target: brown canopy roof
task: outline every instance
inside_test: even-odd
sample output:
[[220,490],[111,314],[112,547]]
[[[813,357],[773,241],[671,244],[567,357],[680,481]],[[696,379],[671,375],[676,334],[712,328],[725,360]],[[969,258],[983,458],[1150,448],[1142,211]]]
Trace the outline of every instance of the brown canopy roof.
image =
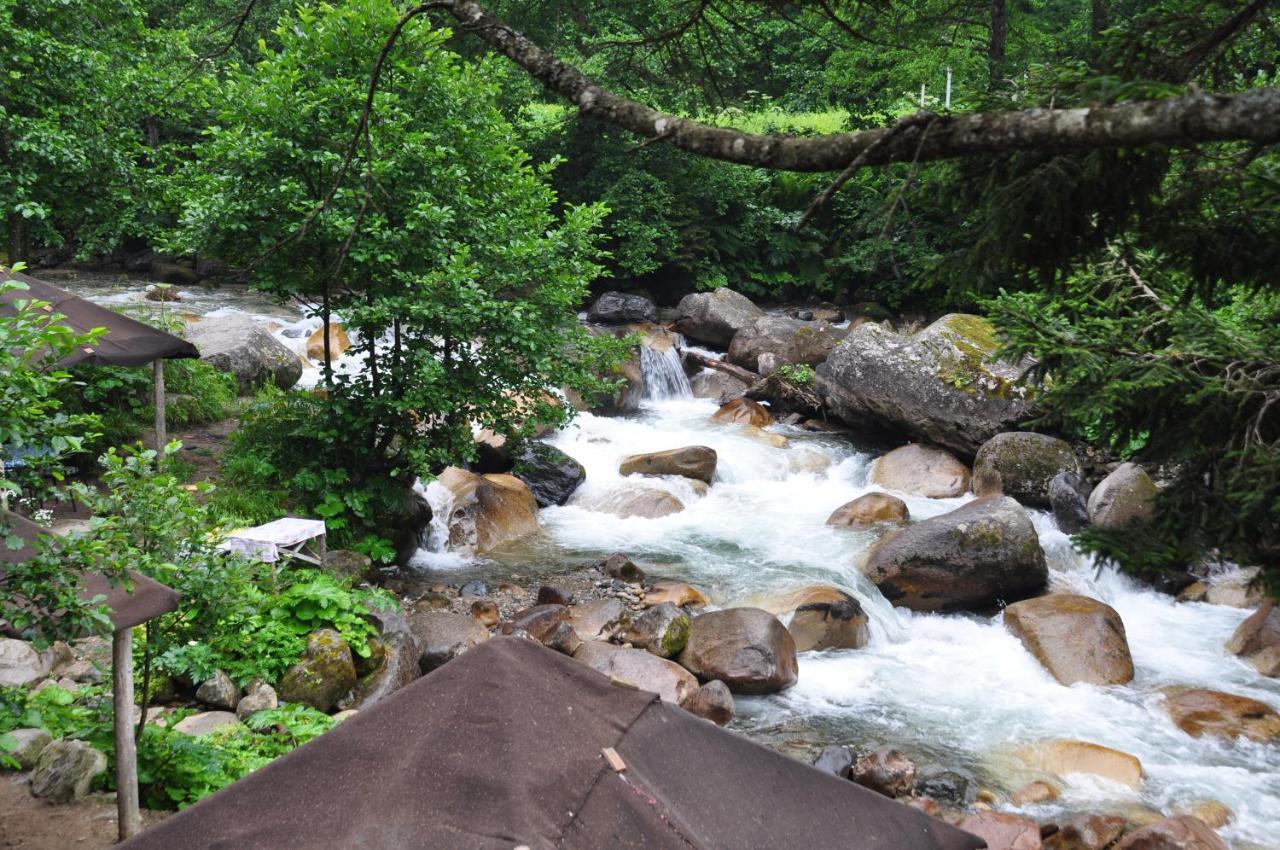
[[[887,798],[783,756],[658,700],[654,694],[617,687],[602,675],[559,654],[520,638],[493,638],[346,721],[337,728],[120,846],[129,850],[360,848],[583,848],[839,847],[854,850],[968,850],[984,846],[981,840]],[[601,753],[613,747],[626,765],[622,772],[613,771]]]
[[[180,597],[176,591],[137,572],[128,570],[129,588],[122,583],[112,586],[106,577],[91,573],[83,575],[83,587],[81,598],[88,600],[103,594],[116,630],[135,626],[175,609]],[[17,514],[6,512],[0,516],[0,526],[7,525],[25,544],[15,551],[0,543],[0,580],[5,575],[5,564],[20,563],[34,554],[34,545],[39,536],[46,533],[40,526]]]
[[162,359],[200,357],[197,348],[190,342],[98,305],[35,278],[0,267],[0,278],[17,280],[27,285],[28,291],[10,291],[0,294],[0,317],[11,316],[16,312],[12,301],[31,299],[50,302],[50,311],[62,314],[67,324],[81,334],[96,328],[106,328],[106,332],[95,345],[81,349],[61,361],[60,365],[66,367],[80,364],[138,366]]

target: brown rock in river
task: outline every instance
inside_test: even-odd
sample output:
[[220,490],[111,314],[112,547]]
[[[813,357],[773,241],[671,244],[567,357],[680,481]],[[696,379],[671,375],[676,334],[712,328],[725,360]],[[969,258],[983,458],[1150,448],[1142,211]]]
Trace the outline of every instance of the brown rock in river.
[[1180,816],[1161,820],[1126,835],[1113,850],[1228,850],[1228,846],[1213,830],[1196,818],[1189,816]]
[[[351,347],[351,341],[341,324],[332,323],[328,325],[329,331],[330,360],[335,360]],[[308,338],[306,345],[307,356],[313,360],[323,363],[324,357],[324,327],[314,331]]]
[[1123,463],[1099,483],[1090,494],[1086,505],[1090,521],[1094,526],[1104,529],[1120,529],[1133,524],[1145,524],[1154,520],[1156,509],[1157,488],[1147,472],[1141,467],[1132,463]]
[[631,613],[623,604],[615,599],[599,599],[587,601],[571,607],[568,621],[583,640],[600,640],[607,641],[627,626],[631,620]]
[[725,683],[714,680],[702,685],[695,694],[688,698],[682,706],[691,713],[722,726],[731,722],[736,712],[735,704],[731,693]]
[[869,479],[871,483],[890,489],[930,498],[947,498],[961,496],[968,492],[970,483],[970,472],[964,464],[948,452],[936,447],[913,443],[893,450],[879,458],[873,465]]
[[758,606],[783,619],[794,640],[798,652],[828,649],[854,649],[864,647],[869,638],[869,620],[859,601],[839,588],[829,585],[810,585],[777,595],[767,596],[760,601]]
[[514,476],[503,474],[480,475],[455,467],[448,467],[439,477],[438,482],[450,492],[452,500],[448,522],[450,549],[467,549],[478,555],[488,553],[506,544],[534,533],[539,530],[536,500],[526,484]]
[[700,590],[688,584],[672,581],[658,581],[645,593],[643,604],[645,608],[653,607],[667,603],[671,603],[677,607],[703,607],[709,603],[708,597]]
[[677,664],[640,649],[628,649],[596,641],[584,641],[573,656],[575,660],[605,675],[659,695],[663,701],[682,706],[695,696],[699,689],[698,681],[687,671]]
[[1002,494],[1010,496],[1023,504],[1046,508],[1050,506],[1050,483],[1059,473],[1066,472],[1081,475],[1082,467],[1071,446],[1063,440],[1032,432],[1004,432],[993,437],[980,447],[974,459],[972,479],[975,494],[981,497]]
[[1039,827],[1034,821],[1015,815],[991,811],[978,811],[963,818],[957,825],[959,829],[984,839],[988,850],[1039,850],[1042,846]]
[[682,448],[652,453],[633,455],[623,459],[618,470],[624,475],[642,474],[647,475],[676,475],[710,483],[716,468],[717,456],[714,450],[704,446],[691,446]]
[[1097,600],[1073,594],[1053,594],[1023,601],[1007,606],[1003,616],[1004,624],[1060,683],[1066,685],[1082,682],[1098,685],[1126,684],[1134,678],[1134,667],[1121,618],[1113,608]]
[[1122,816],[1081,815],[1074,818],[1060,828],[1058,832],[1044,842],[1044,850],[1107,850],[1124,832],[1127,823]]
[[692,620],[688,642],[679,657],[680,664],[703,680],[720,679],[735,693],[758,694],[780,691],[795,683],[798,674],[795,641],[778,619],[766,611],[754,608],[734,608],[700,615]]
[[888,494],[874,492],[865,494],[837,508],[827,519],[826,525],[843,527],[866,528],[881,523],[903,524],[909,520],[909,513],[906,503],[899,498]]
[[909,796],[915,786],[916,766],[912,760],[899,750],[886,746],[858,757],[851,768],[850,778],[858,784],[891,798]]
[[1130,754],[1089,742],[1066,740],[1039,741],[1016,750],[1016,757],[1029,767],[1060,776],[1070,773],[1081,773],[1092,774],[1136,788],[1142,785],[1144,775],[1141,763],[1138,758]]
[[1240,624],[1225,647],[1228,652],[1245,658],[1265,676],[1280,676],[1280,610],[1270,601],[1266,601],[1251,615]]
[[1206,689],[1190,688],[1167,688],[1162,691],[1166,698],[1166,709],[1177,726],[1194,737],[1208,735],[1225,739],[1244,738],[1260,742],[1280,741],[1280,714],[1265,703],[1251,698]]
[[763,428],[773,424],[774,418],[767,408],[754,400],[743,398],[739,398],[730,401],[721,406],[711,417],[713,421],[726,424],[742,424]]

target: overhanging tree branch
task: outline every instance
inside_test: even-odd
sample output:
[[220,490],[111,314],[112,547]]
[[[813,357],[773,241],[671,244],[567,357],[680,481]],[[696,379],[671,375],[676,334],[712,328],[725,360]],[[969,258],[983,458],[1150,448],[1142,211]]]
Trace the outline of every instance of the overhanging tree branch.
[[438,4],[459,22],[461,31],[475,35],[520,66],[551,91],[575,104],[582,114],[614,124],[646,138],[662,136],[666,143],[691,153],[735,163],[778,170],[808,172],[840,171],[859,158],[866,165],[935,160],[1033,149],[1062,151],[1156,145],[1180,146],[1211,142],[1242,140],[1265,144],[1280,141],[1280,88],[1259,88],[1233,94],[1210,94],[1197,91],[1169,99],[1070,109],[1035,109],[937,117],[924,137],[924,126],[874,129],[816,137],[753,134],[673,116],[610,92],[503,22],[472,0],[444,0]]

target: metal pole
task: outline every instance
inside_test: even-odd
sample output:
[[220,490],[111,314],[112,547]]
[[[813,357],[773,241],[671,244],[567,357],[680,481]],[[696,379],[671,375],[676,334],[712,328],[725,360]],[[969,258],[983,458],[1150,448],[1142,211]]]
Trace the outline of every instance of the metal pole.
[[948,66],[946,72],[946,77],[945,110],[949,111],[951,103],[952,77],[952,70],[950,66]]
[[137,834],[141,830],[136,747],[132,717],[134,701],[132,659],[132,628],[122,628],[113,633],[113,694],[118,823],[119,840],[123,841]]
[[155,415],[156,451],[163,458],[164,447],[167,443],[167,434],[165,406],[164,359],[157,359],[154,363],[154,399]]
[[926,96],[926,84],[922,83],[921,87],[920,96],[920,109],[923,110],[925,109]]

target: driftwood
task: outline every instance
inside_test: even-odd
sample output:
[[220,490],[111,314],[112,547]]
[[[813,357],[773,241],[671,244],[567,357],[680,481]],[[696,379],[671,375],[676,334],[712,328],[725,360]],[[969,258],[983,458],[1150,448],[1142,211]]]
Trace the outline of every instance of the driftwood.
[[683,354],[686,360],[703,367],[719,371],[729,375],[749,386],[753,385],[761,380],[761,375],[723,360],[714,358],[692,351],[684,350]]
[[769,401],[775,416],[793,413],[800,413],[810,417],[823,415],[824,410],[822,400],[812,388],[800,385],[786,379],[777,371],[768,376],[761,378],[751,385],[745,394],[746,398],[758,401]]

